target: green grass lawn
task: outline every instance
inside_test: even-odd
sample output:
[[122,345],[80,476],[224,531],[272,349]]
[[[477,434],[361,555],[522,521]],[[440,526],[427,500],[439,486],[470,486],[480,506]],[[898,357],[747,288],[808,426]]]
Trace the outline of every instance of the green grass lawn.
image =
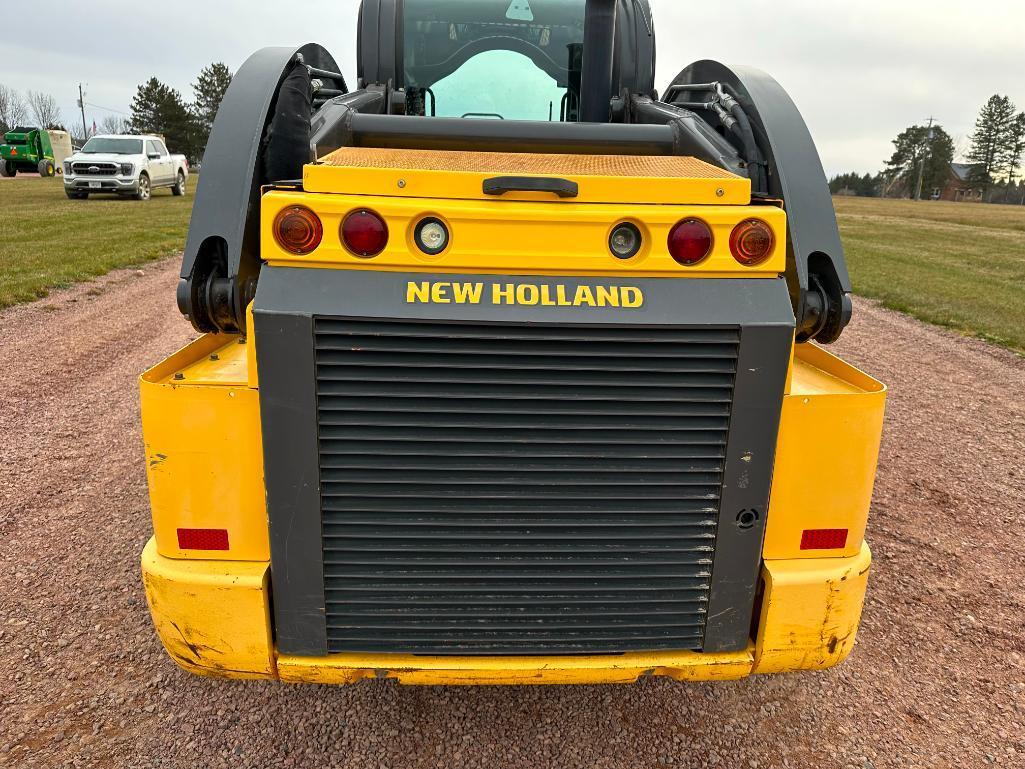
[[[839,198],[834,200],[856,294],[880,299],[889,307],[1024,352],[1025,343],[1025,207]],[[66,199],[59,179],[20,178],[0,181],[0,308],[46,296],[49,290],[106,273],[112,269],[144,263],[183,249],[197,178],[191,177],[189,195],[178,199],[162,189],[148,203],[102,197],[80,202]]]
[[156,190],[148,203],[102,196],[83,201],[67,200],[61,180],[20,176],[0,182],[0,308],[44,297],[51,290],[106,273],[117,268],[141,264],[183,249],[195,191],[196,176],[190,177],[188,194],[183,198],[173,197],[168,189]]
[[1025,207],[954,203],[834,198],[855,294],[879,299],[884,305],[932,323],[942,325],[1007,346],[1020,352],[1025,351]]

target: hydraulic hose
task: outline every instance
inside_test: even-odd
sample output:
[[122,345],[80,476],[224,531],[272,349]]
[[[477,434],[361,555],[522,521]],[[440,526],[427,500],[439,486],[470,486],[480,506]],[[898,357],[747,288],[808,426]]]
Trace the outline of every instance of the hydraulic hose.
[[767,165],[763,154],[758,146],[750,120],[741,104],[719,84],[716,90],[719,103],[733,118],[735,122],[728,126],[743,144],[745,157],[750,168],[750,177],[752,182],[753,190],[757,193],[768,194],[768,182]]

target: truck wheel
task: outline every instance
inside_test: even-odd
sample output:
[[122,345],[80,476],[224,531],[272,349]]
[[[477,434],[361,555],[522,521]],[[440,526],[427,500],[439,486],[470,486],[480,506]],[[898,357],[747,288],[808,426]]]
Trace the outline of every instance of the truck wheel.
[[151,196],[151,187],[149,178],[145,173],[140,176],[138,189],[135,194],[135,199],[141,201],[148,201]]
[[52,161],[45,159],[40,161],[37,168],[40,176],[43,177],[53,177],[55,174],[55,168]]
[[76,200],[84,200],[88,198],[89,194],[85,192],[81,192],[69,190],[66,190],[66,194],[69,199]]
[[16,170],[13,164],[7,161],[0,161],[0,176],[7,178],[12,177],[16,175]]
[[175,196],[184,196],[186,193],[186,178],[183,172],[179,171],[177,177],[176,183],[172,188],[172,194]]

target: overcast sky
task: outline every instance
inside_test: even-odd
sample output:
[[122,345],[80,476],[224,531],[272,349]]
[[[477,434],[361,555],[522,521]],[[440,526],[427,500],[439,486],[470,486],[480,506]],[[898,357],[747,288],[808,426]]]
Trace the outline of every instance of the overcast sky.
[[[659,55],[657,84],[661,89],[688,63],[705,58],[758,66],[778,78],[802,110],[820,149],[827,172],[879,170],[891,151],[890,140],[905,127],[933,116],[952,134],[959,151],[964,149],[979,107],[993,93],[1007,94],[1025,110],[1025,2],[1019,0],[741,0],[717,1],[651,0],[657,22]],[[79,80],[85,85],[88,125],[113,111],[127,114],[136,85],[153,75],[191,96],[190,84],[204,64],[221,59],[235,71],[249,54],[262,46],[322,42],[354,80],[356,0],[295,0],[285,4],[263,0],[178,0],[172,4],[129,3],[124,0],[57,1],[46,6],[59,20],[52,34],[0,34],[0,82],[16,88],[49,91],[59,100],[66,123],[81,122],[75,102]]]

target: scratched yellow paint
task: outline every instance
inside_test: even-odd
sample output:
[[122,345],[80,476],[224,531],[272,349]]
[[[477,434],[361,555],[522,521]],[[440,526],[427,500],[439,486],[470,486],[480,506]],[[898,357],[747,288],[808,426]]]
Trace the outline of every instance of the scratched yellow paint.
[[852,651],[862,612],[872,555],[867,545],[862,545],[858,554],[850,558],[795,559],[765,562],[762,576],[764,592],[755,648],[754,673],[776,673],[829,668],[843,662]]
[[155,540],[151,538],[141,555],[143,580],[153,622],[165,648],[175,662],[190,672],[213,677],[241,679],[276,678],[269,611],[269,564],[188,560],[165,558],[158,553]]
[[338,654],[323,658],[278,656],[277,665],[280,680],[296,683],[348,684],[369,679],[394,679],[404,685],[487,685],[628,684],[644,677],[658,676],[684,681],[719,681],[740,679],[750,674],[753,664],[753,648],[735,653],[703,654],[695,652],[672,652],[587,656],[430,657],[407,655]]
[[440,657],[405,655],[340,654],[318,659],[275,654],[272,644],[268,564],[170,559],[160,556],[152,539],[142,555],[145,590],[157,632],[170,656],[185,669],[201,675],[230,678],[274,678],[293,683],[350,684],[373,679],[393,679],[411,685],[628,684],[644,677],[660,676],[682,681],[732,681],[756,673],[776,673],[825,668],[841,663],[852,651],[863,604],[871,557],[866,545],[855,558],[797,559],[765,562],[762,575],[764,590],[756,638],[747,650],[734,653],[705,654],[689,651],[590,656],[492,657]]

